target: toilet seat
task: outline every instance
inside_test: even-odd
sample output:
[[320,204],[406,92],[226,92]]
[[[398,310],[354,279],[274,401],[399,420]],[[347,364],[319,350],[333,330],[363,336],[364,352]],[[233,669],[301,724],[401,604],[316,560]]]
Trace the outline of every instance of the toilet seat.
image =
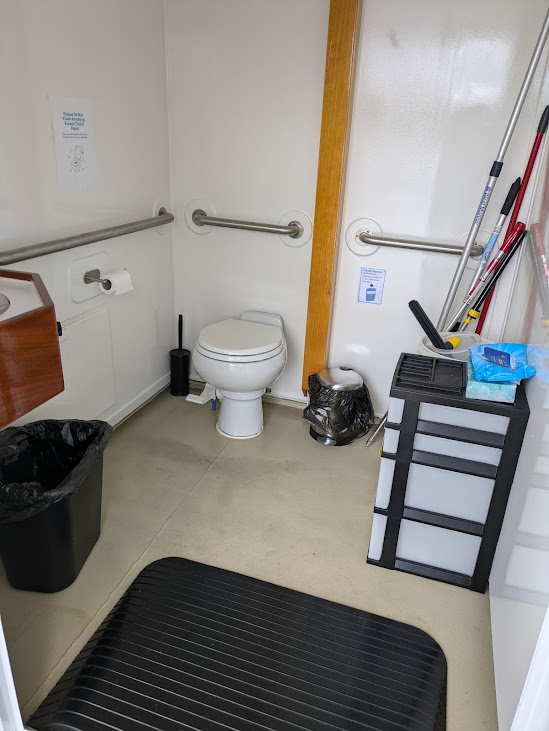
[[203,347],[197,342],[195,345],[195,351],[205,356],[214,360],[221,361],[239,363],[250,363],[265,360],[274,357],[285,350],[285,343],[272,350],[261,353],[250,355],[226,354],[213,351]]
[[243,362],[252,362],[264,360],[276,356],[285,348],[285,343],[282,329],[276,326],[242,320],[228,319],[208,326],[200,332],[195,346],[196,350],[205,356],[220,361]]

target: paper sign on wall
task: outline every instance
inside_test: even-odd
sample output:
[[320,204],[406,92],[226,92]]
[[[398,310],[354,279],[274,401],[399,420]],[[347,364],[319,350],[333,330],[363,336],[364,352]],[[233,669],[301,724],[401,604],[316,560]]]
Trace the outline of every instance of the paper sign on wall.
[[386,274],[386,270],[381,269],[363,268],[361,270],[358,293],[358,302],[377,305],[381,305],[383,300],[383,294]]
[[62,187],[69,190],[80,189],[96,185],[96,156],[94,132],[90,100],[85,99],[58,97],[50,97],[50,106],[56,153],[59,183]]

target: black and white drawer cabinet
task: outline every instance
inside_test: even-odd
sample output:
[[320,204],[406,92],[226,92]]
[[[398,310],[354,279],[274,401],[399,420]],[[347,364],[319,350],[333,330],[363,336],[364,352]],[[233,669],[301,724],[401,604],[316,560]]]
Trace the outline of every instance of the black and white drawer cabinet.
[[515,404],[496,403],[464,398],[466,364],[404,353],[399,361],[392,384],[368,555],[368,563],[436,579],[481,592],[485,591],[529,414],[529,410],[523,385],[518,388]]

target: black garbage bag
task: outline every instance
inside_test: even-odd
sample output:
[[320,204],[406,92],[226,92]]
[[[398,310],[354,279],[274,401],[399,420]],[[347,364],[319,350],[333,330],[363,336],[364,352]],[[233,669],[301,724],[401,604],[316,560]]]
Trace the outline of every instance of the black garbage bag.
[[108,423],[101,421],[57,420],[45,420],[30,423],[21,427],[11,427],[0,432],[0,523],[13,523],[35,515],[68,496],[76,490],[95,462],[100,458],[110,439],[113,429]]
[[320,383],[316,375],[310,375],[308,381],[310,403],[304,410],[303,418],[319,433],[331,438],[340,444],[349,444],[367,433],[374,422],[374,414],[372,404],[368,390],[365,385],[355,390],[344,391],[327,388]]

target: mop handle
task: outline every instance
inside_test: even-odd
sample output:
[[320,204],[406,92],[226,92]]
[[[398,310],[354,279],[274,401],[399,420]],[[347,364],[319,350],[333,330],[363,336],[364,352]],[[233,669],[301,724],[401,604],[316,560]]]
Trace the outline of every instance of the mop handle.
[[518,194],[521,184],[521,178],[519,177],[513,183],[510,188],[491,236],[486,246],[480,261],[486,264],[494,247],[498,237],[501,231],[506,218],[509,213]]
[[503,160],[519,117],[549,32],[549,10],[548,10],[537,42],[524,79],[500,146],[497,157],[493,164],[474,219],[461,255],[445,301],[440,316],[437,326],[439,330],[448,330],[444,326],[461,281],[484,214],[503,164]]
[[465,330],[469,323],[478,316],[480,308],[495,286],[500,276],[501,276],[521,244],[526,234],[526,230],[522,230],[510,249],[486,283],[471,309],[458,330],[458,332]]
[[[526,191],[537,156],[549,123],[549,106],[546,106],[542,114],[522,182],[508,226],[506,240],[508,239],[515,225]],[[480,334],[489,309],[493,293],[493,289],[484,306],[475,330],[476,334]]]
[[[508,235],[497,256],[490,263],[487,270],[480,281],[474,292],[471,293],[469,298],[470,300],[469,305],[473,300],[474,296],[479,294],[479,287],[481,287],[495,270],[499,267],[502,260],[516,241],[519,236],[525,228],[525,224],[521,222],[517,222],[512,232]],[[464,320],[466,326],[471,322],[470,315],[475,310],[475,306],[473,306],[468,315]],[[464,327],[460,327],[459,330],[463,331]],[[475,319],[479,313],[476,313],[474,316]],[[491,287],[489,291],[494,291]]]
[[499,266],[499,263],[507,253],[517,239],[519,235],[525,228],[525,224],[521,222],[517,222],[510,234],[505,240],[500,250],[495,258],[490,263],[486,271],[481,279],[482,284],[487,279],[495,268]]
[[545,107],[540,120],[532,148],[519,192],[508,225],[508,237],[517,220],[520,210],[537,156],[539,150],[545,133],[546,133],[549,123],[549,105]]
[[506,218],[510,211],[519,191],[521,183],[520,177],[514,181],[510,188],[493,231],[483,253],[479,265],[471,283],[469,292],[473,291],[486,269],[491,254],[504,224]]
[[520,246],[527,232],[523,230],[501,263],[488,282],[475,303],[474,307],[478,312],[478,308],[481,307],[490,292],[496,284],[499,278],[503,273],[514,255]]
[[461,305],[448,323],[447,328],[449,331],[458,322],[463,314],[467,309],[472,300],[474,294],[482,282],[488,264],[488,260],[498,238],[506,218],[518,193],[522,179],[517,178],[511,186],[505,200],[501,210],[495,227],[478,266],[468,290],[468,293]]

